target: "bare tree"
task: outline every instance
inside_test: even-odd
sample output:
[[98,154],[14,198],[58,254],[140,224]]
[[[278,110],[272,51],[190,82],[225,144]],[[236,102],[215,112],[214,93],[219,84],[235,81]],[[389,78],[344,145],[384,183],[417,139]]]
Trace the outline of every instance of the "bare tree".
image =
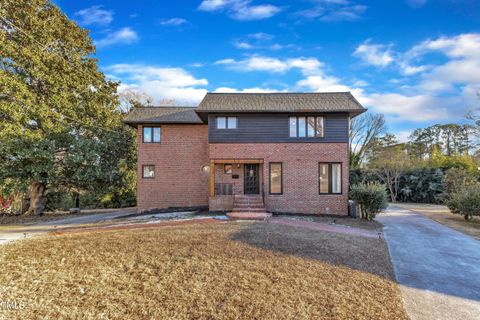
[[384,134],[386,130],[385,121],[383,114],[368,113],[352,119],[350,126],[350,167],[353,168],[359,167],[362,162],[364,162],[366,155],[370,151],[374,144],[374,141]]
[[177,100],[172,98],[164,98],[160,100],[159,103],[160,106],[178,106]]
[[121,111],[125,113],[129,111],[133,108],[140,107],[151,106],[153,102],[153,98],[145,92],[137,89],[130,88],[119,93],[119,98]]
[[369,164],[369,168],[373,169],[374,173],[379,179],[385,185],[389,192],[391,200],[391,202],[395,202],[397,198],[399,189],[399,181],[402,174],[408,169],[411,164],[404,144],[399,144],[387,147],[377,153]]

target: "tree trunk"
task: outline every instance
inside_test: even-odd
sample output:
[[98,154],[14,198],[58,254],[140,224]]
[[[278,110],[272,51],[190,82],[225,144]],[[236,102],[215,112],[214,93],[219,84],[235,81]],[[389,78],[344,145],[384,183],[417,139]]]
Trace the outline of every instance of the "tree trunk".
[[80,198],[79,198],[80,196],[78,192],[74,192],[73,195],[73,207],[76,208],[80,208]]
[[42,183],[36,182],[32,182],[30,186],[29,195],[30,200],[29,201],[29,208],[26,213],[28,215],[42,215],[45,209],[46,199],[44,195],[46,190],[46,186]]

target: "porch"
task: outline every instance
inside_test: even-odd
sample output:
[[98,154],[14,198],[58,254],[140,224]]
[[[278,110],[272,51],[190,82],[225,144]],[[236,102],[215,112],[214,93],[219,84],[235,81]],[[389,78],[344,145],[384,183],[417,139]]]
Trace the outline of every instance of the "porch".
[[226,211],[257,213],[265,213],[264,196],[264,176],[263,178],[264,163],[264,159],[210,159],[210,178],[209,205],[210,211]]

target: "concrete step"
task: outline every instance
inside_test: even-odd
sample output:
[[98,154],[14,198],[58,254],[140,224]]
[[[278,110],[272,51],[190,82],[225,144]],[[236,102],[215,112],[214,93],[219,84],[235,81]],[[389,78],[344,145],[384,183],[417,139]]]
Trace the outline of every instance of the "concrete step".
[[245,207],[251,206],[252,207],[263,207],[265,206],[264,203],[242,203],[234,202],[234,206]]
[[233,210],[235,212],[265,212],[266,210],[266,208],[264,207],[256,207],[258,208],[246,207],[243,208],[239,207],[234,207]]
[[235,195],[235,199],[258,199],[262,200],[263,199],[262,196],[258,195]]

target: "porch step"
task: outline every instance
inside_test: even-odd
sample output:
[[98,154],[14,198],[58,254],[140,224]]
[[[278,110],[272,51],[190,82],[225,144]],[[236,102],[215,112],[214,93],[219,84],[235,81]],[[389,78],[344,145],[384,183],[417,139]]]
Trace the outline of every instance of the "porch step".
[[262,202],[240,202],[236,201],[234,202],[235,206],[258,206],[263,207],[264,205],[264,203]]
[[236,195],[234,199],[234,207],[232,213],[266,213],[265,205],[263,199],[260,195]]
[[263,208],[265,207],[263,203],[241,203],[235,202],[235,207],[242,208],[246,208],[250,207],[255,208]]
[[262,207],[234,207],[232,211],[235,212],[266,212],[266,210],[264,206]]

